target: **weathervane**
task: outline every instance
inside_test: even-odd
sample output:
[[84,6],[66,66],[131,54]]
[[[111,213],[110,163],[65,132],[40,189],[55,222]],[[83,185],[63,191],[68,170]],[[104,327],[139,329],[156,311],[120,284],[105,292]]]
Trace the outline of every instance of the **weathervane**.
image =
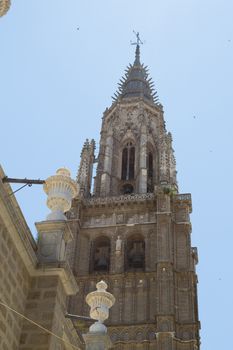
[[131,45],[135,45],[140,46],[140,43],[142,46],[143,43],[141,39],[140,40],[139,32],[135,32],[133,29],[133,33],[135,34],[136,38],[136,42],[134,42],[130,41]]

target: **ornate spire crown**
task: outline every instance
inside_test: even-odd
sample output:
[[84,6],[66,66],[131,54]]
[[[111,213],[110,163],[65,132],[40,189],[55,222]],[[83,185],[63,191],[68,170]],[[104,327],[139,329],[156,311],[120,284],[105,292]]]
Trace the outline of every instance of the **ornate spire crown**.
[[136,42],[131,42],[131,45],[136,45],[135,56],[135,60],[133,65],[129,64],[125,72],[125,74],[120,80],[118,91],[114,94],[113,98],[114,102],[125,98],[136,97],[141,97],[155,104],[159,104],[157,92],[154,88],[154,83],[152,82],[152,78],[149,78],[149,74],[147,66],[143,66],[145,65],[140,63],[140,45],[143,44],[139,36],[139,33],[134,32],[136,36],[137,40]]
[[0,17],[6,14],[10,7],[11,3],[11,1],[9,0],[0,0]]

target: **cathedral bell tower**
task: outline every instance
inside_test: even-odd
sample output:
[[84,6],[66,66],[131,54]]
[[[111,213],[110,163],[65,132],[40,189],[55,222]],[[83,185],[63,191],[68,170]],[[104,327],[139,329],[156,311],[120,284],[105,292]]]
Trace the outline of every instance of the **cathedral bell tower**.
[[[190,242],[191,226],[189,215],[192,211],[191,194],[179,194],[176,177],[176,166],[172,144],[171,134],[166,131],[163,108],[159,101],[147,68],[140,62],[140,45],[137,41],[134,64],[128,66],[124,77],[120,80],[119,89],[115,95],[111,107],[104,112],[102,123],[99,153],[96,159],[94,141],[86,141],[81,156],[80,167],[77,178],[79,193],[67,215],[71,222],[75,241],[68,248],[70,264],[77,279],[79,290],[77,297],[72,297],[69,305],[71,313],[87,314],[88,310],[84,300],[86,294],[94,290],[96,283],[101,279],[106,280],[110,291],[117,300],[110,313],[108,328],[115,350],[195,350],[199,349],[199,325],[197,307],[197,279],[195,268],[197,261],[197,249],[192,247]],[[92,169],[94,162],[98,163],[94,180],[94,193],[91,194]]]
[[100,150],[98,160],[97,174],[95,182],[95,195],[100,197],[115,196],[138,193],[138,194],[153,193],[155,188],[161,184],[175,189],[177,188],[176,179],[175,161],[171,144],[171,134],[166,132],[162,106],[158,101],[157,93],[153,87],[153,82],[148,77],[148,72],[147,67],[140,63],[140,48],[137,44],[134,64],[129,66],[119,85],[119,91],[115,94],[113,106],[104,113],[101,133]]

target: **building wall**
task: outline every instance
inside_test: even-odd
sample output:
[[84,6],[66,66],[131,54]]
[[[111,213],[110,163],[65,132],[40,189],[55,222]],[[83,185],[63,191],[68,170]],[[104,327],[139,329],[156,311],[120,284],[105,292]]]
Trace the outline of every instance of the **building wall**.
[[[42,326],[63,339],[79,348],[80,344],[80,340],[71,320],[65,318],[68,296],[77,293],[77,285],[72,272],[67,261],[61,261],[45,262],[37,255],[40,245],[35,242],[9,185],[1,180],[5,175],[0,166],[0,301],[36,323]],[[0,350],[64,350],[71,349],[65,343],[48,334],[44,331],[16,314],[2,305],[0,305]],[[67,225],[63,222],[59,225],[62,227]],[[41,224],[46,226],[47,222]],[[49,228],[47,234],[50,234]],[[54,226],[52,229],[54,233]]]
[[[114,349],[120,350],[155,349],[168,350],[173,349],[182,350],[199,348],[199,325],[197,312],[196,289],[197,280],[195,270],[195,259],[196,249],[192,248],[190,239],[191,227],[189,215],[191,208],[191,195],[179,194],[172,196],[160,193],[103,198],[91,198],[78,205],[80,209],[75,211],[79,214],[80,226],[77,241],[75,272],[80,291],[79,296],[71,299],[70,308],[72,313],[88,315],[88,309],[84,302],[86,294],[94,290],[97,282],[102,278],[107,282],[109,291],[115,296],[116,302],[110,311],[109,321],[107,321],[109,332],[114,343]],[[133,271],[127,270],[127,239],[139,233],[145,242],[145,268]],[[93,243],[101,236],[108,237],[111,242],[109,272],[91,271],[93,256]],[[116,243],[119,235],[122,240],[121,252],[116,253]]]
[[[8,305],[24,315],[25,308],[25,304],[30,286],[30,277],[24,263],[15,246],[15,244],[11,238],[7,229],[3,223],[2,219],[0,219],[0,297],[0,301]],[[4,350],[11,350],[18,349],[18,345],[20,340],[22,325],[22,318],[21,318],[3,306],[0,306],[0,348]]]
[[[77,345],[77,334],[76,335],[70,333],[70,329],[69,320],[65,319],[65,316],[67,308],[66,302],[67,300],[65,291],[58,276],[41,276],[31,278],[30,289],[26,303],[25,316],[39,324],[45,328],[50,330],[59,337],[67,339],[67,341]],[[24,320],[22,329],[21,340],[19,349],[22,350],[30,349],[37,350],[61,350],[66,349],[65,344],[60,340],[50,335],[45,333],[38,328]]]

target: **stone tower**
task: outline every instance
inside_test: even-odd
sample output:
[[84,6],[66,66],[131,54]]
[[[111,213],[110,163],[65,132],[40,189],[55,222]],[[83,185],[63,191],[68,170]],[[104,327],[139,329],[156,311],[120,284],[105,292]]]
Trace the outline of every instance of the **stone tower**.
[[[119,87],[112,104],[103,114],[99,152],[96,158],[94,154],[95,150],[94,141],[86,141],[82,150],[80,167],[77,178],[79,193],[67,215],[70,220],[75,241],[68,248],[68,257],[79,286],[78,297],[70,297],[69,312],[87,316],[88,309],[84,299],[87,294],[95,289],[96,282],[102,279],[106,281],[111,292],[117,300],[110,313],[108,328],[115,350],[153,350],[198,350],[200,345],[197,300],[197,276],[195,270],[197,259],[197,249],[192,247],[190,242],[191,226],[189,215],[192,211],[191,194],[179,194],[176,178],[176,165],[173,151],[171,134],[166,131],[163,108],[159,102],[146,66],[140,63],[140,47],[138,42],[136,47],[135,62],[127,67],[125,76],[120,80]],[[97,163],[93,193],[91,193],[93,163]]]

